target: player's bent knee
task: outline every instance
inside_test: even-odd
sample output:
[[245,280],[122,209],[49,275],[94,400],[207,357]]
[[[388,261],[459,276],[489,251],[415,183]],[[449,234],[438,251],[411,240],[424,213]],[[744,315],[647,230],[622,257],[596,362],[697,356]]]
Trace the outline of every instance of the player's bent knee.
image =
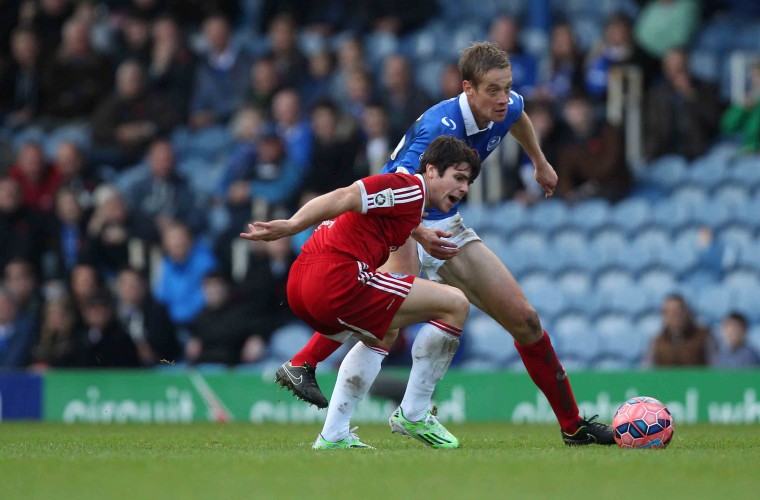
[[470,303],[466,296],[463,292],[458,289],[452,289],[452,297],[451,301],[452,305],[452,314],[463,322],[465,321],[469,313],[470,307]]
[[514,319],[515,325],[511,330],[516,340],[522,344],[530,343],[540,340],[543,331],[540,318],[536,310],[528,304],[517,312]]

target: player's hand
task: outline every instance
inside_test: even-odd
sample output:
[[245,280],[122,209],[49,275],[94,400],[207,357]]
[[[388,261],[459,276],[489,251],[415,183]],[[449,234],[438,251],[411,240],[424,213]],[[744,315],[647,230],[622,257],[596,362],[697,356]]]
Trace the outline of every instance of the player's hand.
[[275,220],[268,222],[255,222],[248,224],[249,232],[245,233],[240,233],[240,237],[252,241],[273,241],[294,234],[293,223],[289,220]]
[[446,260],[450,259],[459,253],[459,249],[456,244],[442,238],[450,238],[454,234],[440,230],[433,230],[420,225],[412,234],[413,238],[422,245],[423,249],[434,258],[441,260]]
[[552,196],[557,185],[558,177],[552,166],[547,161],[543,161],[535,165],[534,178],[544,191],[547,198]]

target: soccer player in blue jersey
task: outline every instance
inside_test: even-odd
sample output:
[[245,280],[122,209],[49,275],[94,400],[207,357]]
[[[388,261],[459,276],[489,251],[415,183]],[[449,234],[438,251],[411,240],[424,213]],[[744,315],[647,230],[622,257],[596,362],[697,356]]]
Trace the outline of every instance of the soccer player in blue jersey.
[[[404,274],[426,273],[429,279],[446,283],[461,289],[473,304],[495,319],[510,334],[531,378],[546,396],[559,422],[563,439],[567,445],[601,444],[608,445],[615,443],[610,426],[580,416],[570,383],[536,312],[507,268],[483,243],[475,232],[466,226],[455,207],[446,214],[431,209],[408,242],[391,255],[382,270]],[[421,156],[432,140],[441,135],[452,135],[464,140],[484,160],[510,132],[535,164],[534,178],[548,196],[552,195],[557,182],[557,175],[542,153],[529,117],[523,110],[523,98],[512,90],[512,72],[507,54],[493,43],[478,42],[464,50],[458,63],[463,80],[463,92],[458,96],[440,103],[427,110],[411,127],[393,152],[383,171],[415,173]],[[389,419],[392,430],[415,438],[430,446],[451,441],[453,437],[429,411],[435,385],[444,375],[458,346],[458,338],[425,324],[416,336],[412,349],[413,364],[403,402]],[[364,396],[379,372],[383,356],[378,348],[366,349],[360,342],[346,355],[341,367],[322,434],[327,440],[340,439],[349,433],[350,411],[340,410],[353,406]],[[338,341],[316,334],[308,344],[276,373],[277,381],[301,399],[323,408],[328,405],[316,382],[315,367],[341,345]],[[383,346],[389,350],[396,335],[388,333]]]

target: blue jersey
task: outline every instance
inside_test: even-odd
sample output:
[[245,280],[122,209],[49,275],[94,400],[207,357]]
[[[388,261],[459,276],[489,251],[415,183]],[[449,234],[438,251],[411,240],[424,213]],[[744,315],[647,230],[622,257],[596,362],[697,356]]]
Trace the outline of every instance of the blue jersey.
[[[522,96],[511,91],[505,120],[498,122],[490,122],[485,129],[479,129],[464,93],[458,96],[439,103],[429,109],[415,122],[402,139],[383,168],[381,173],[392,173],[398,171],[413,174],[418,167],[421,156],[435,138],[442,135],[451,135],[462,140],[473,149],[482,161],[497,147],[512,125],[522,115],[524,104]],[[446,215],[433,208],[429,209],[426,218],[432,220],[443,219],[457,212],[457,205]]]

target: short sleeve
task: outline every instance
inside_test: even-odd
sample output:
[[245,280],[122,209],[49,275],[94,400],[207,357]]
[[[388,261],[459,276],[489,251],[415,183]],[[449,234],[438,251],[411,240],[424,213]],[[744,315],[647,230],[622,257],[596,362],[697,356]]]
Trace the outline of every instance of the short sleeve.
[[370,176],[357,181],[360,188],[362,199],[362,213],[374,216],[397,216],[415,213],[421,215],[424,204],[424,191],[421,179],[417,176],[400,173],[394,173]]

